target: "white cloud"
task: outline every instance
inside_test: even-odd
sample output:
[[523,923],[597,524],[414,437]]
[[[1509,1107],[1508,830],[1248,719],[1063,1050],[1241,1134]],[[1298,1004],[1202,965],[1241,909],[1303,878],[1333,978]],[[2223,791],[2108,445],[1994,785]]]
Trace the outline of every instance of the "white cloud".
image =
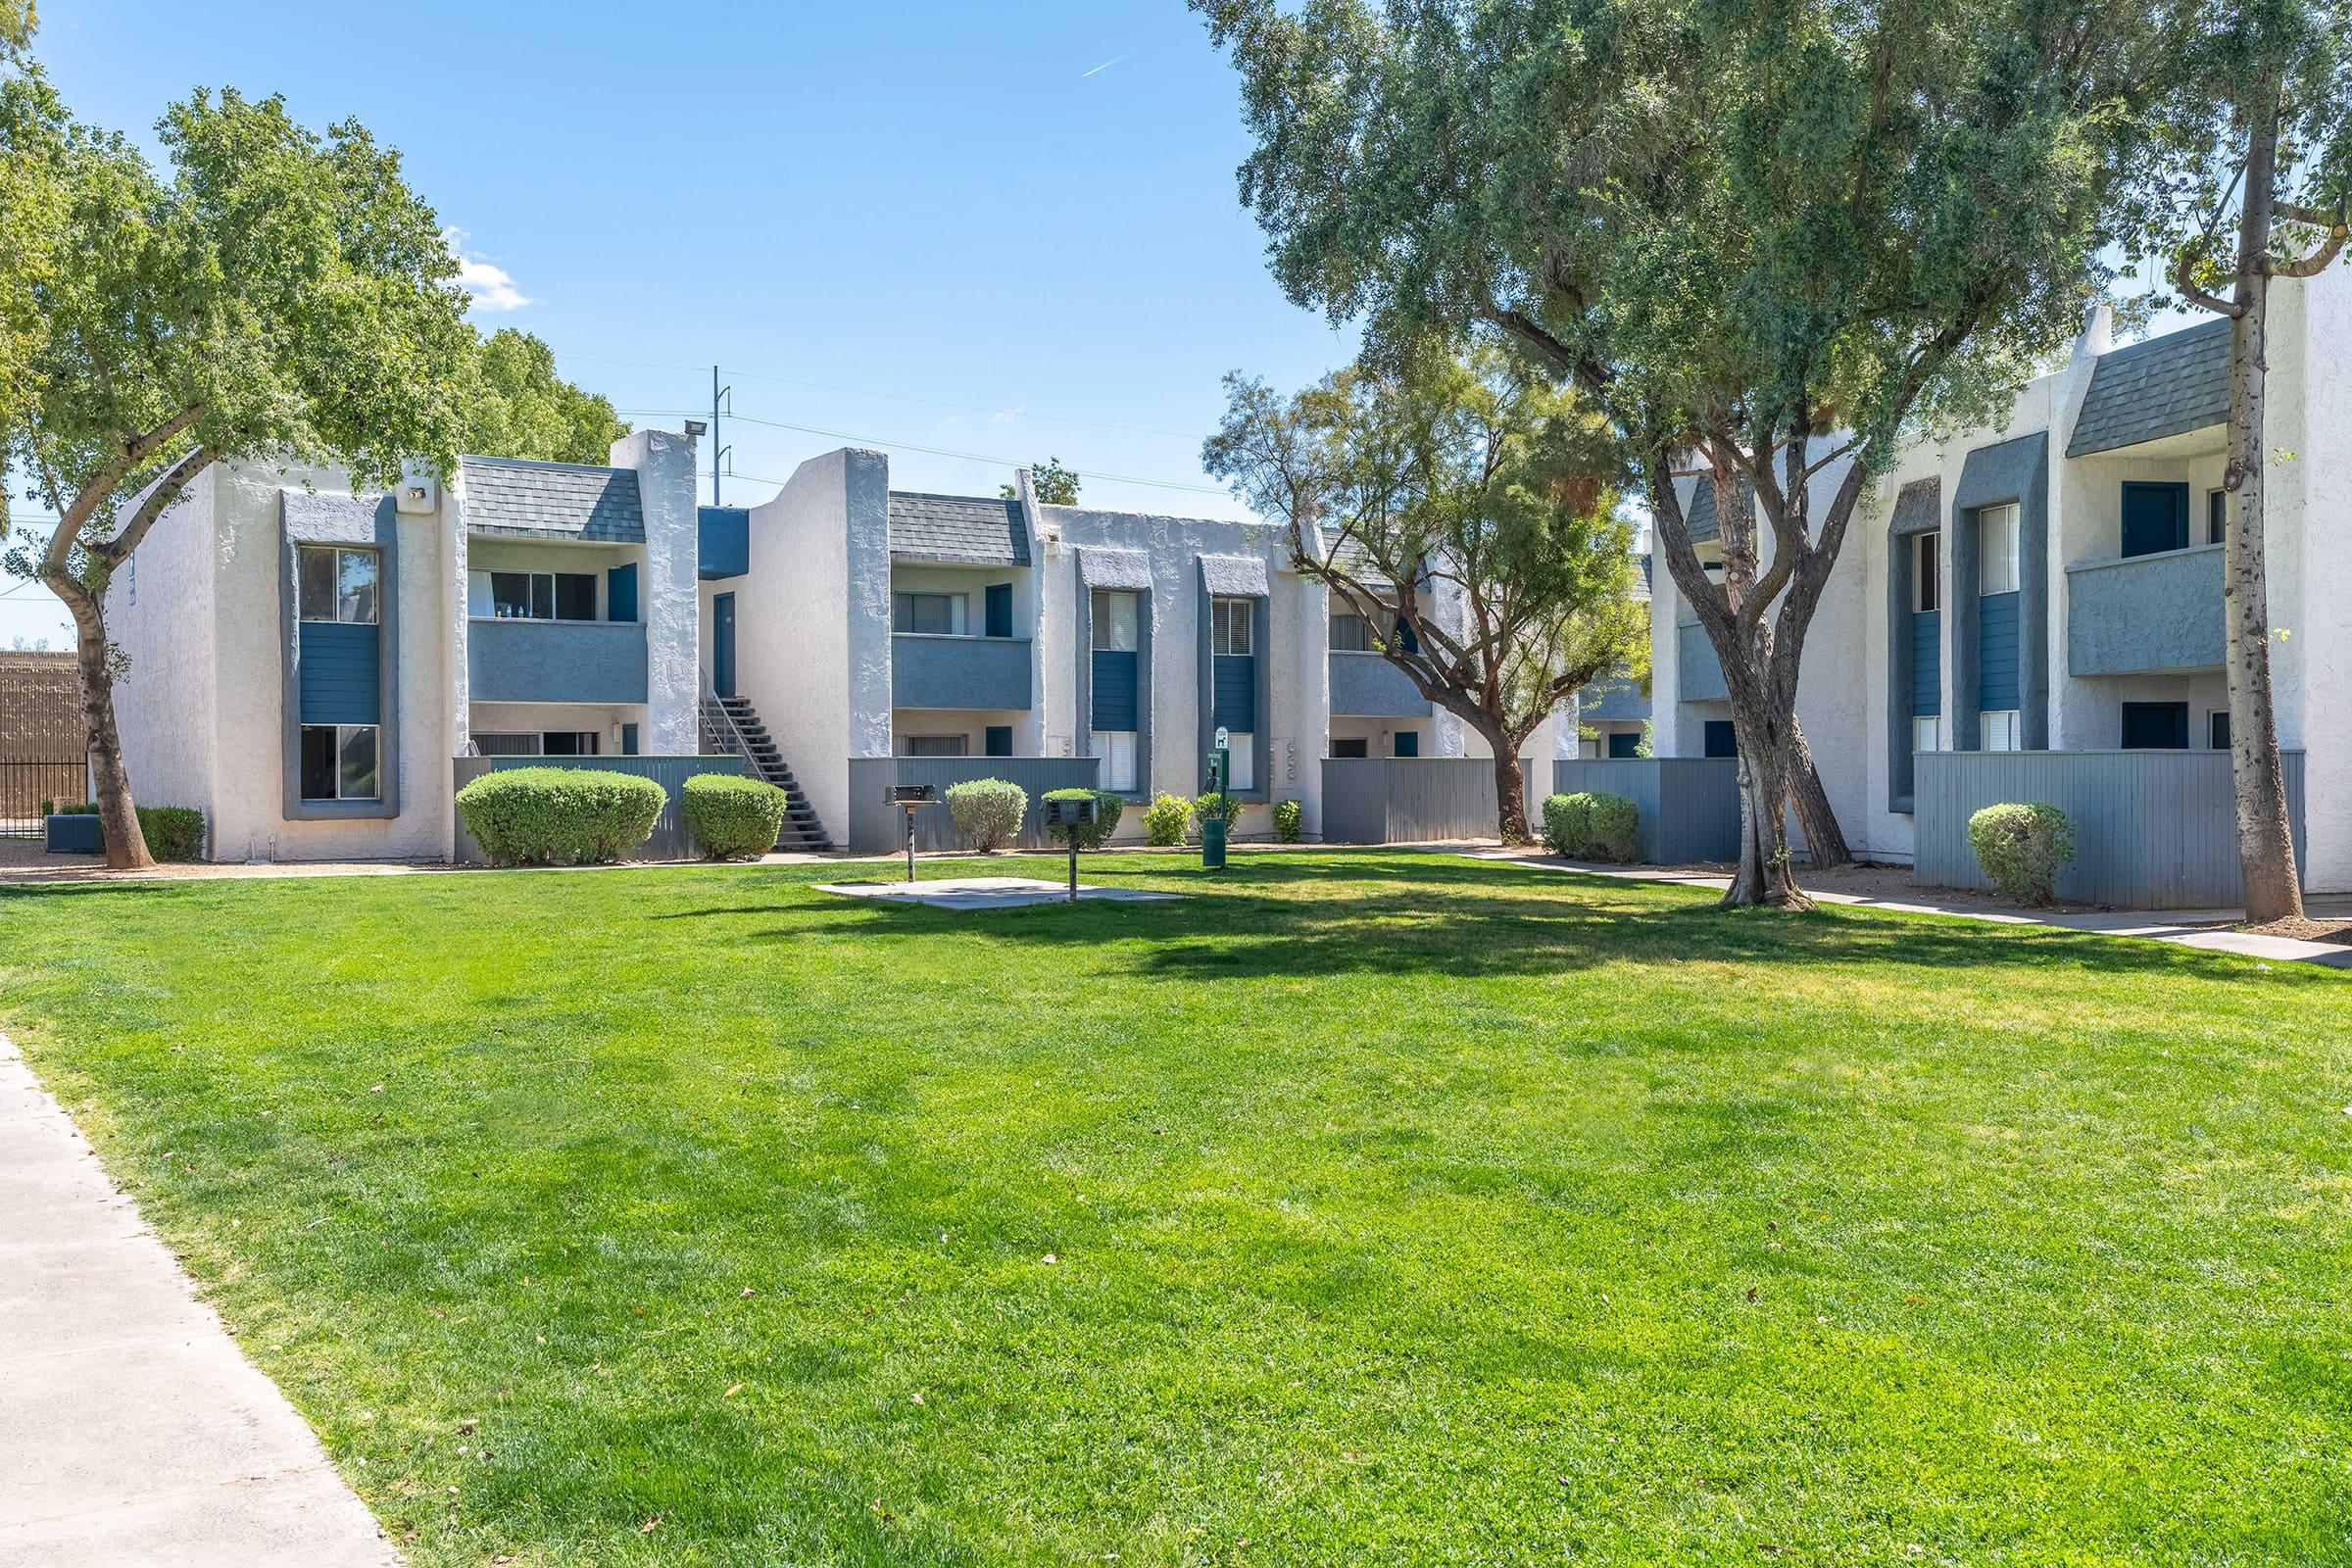
[[1021,415],[1026,412],[1026,405],[1024,404],[991,414],[989,421],[993,424],[1010,424]]
[[444,238],[459,263],[458,281],[469,296],[471,309],[487,313],[500,313],[517,310],[536,302],[522,293],[509,272],[476,254],[469,254],[463,249],[464,231],[453,228],[444,231]]

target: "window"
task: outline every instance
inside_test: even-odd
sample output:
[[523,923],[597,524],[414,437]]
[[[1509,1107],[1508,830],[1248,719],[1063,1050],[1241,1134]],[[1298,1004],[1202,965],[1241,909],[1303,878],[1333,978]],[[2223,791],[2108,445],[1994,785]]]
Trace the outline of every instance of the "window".
[[1607,735],[1607,756],[1612,759],[1631,759],[1639,757],[1642,737],[1638,731],[1614,731]]
[[1334,759],[1365,759],[1368,755],[1368,743],[1364,737],[1350,738],[1334,738],[1330,743],[1330,756]]
[[997,758],[1010,758],[1013,754],[1012,726],[1007,725],[991,725],[984,729],[984,755]]
[[544,732],[542,736],[542,756],[595,756],[599,754],[599,731],[582,732]]
[[2231,745],[2230,715],[2227,710],[2209,712],[2209,744],[2212,750],[2229,751]]
[[378,779],[378,728],[373,725],[304,725],[301,730],[301,798],[307,801],[373,801],[380,798]]
[[1401,759],[1417,759],[1420,755],[1420,737],[1418,731],[1400,730],[1393,735],[1392,756]]
[[2013,752],[2022,750],[2021,713],[2017,710],[1989,710],[1980,713],[1982,749],[1987,752]]
[[967,626],[966,612],[967,595],[936,592],[898,592],[893,595],[893,632],[928,635],[965,635]]
[[1330,616],[1330,649],[1336,652],[1375,652],[1370,623],[1363,617],[1352,612],[1339,612]]
[[592,621],[597,618],[595,574],[491,570],[469,572],[468,613],[479,617],[514,619],[518,618]]
[[1110,590],[1095,590],[1091,596],[1092,649],[1102,652],[1136,652],[1139,645],[1139,597],[1136,593]]
[[1226,656],[1248,656],[1251,654],[1256,600],[1248,598],[1217,598],[1212,600],[1212,654]]
[[1940,606],[1940,588],[1938,566],[1940,533],[1936,529],[1912,535],[1908,547],[1911,552],[1911,578],[1912,612],[1922,613],[1937,611]]
[[2016,592],[2019,587],[2019,506],[2013,503],[1984,509],[1978,514],[1980,568],[1979,590],[1982,597]]
[[1734,758],[1738,756],[1736,723],[1731,720],[1705,720],[1703,731],[1703,756],[1710,758]]
[[1246,733],[1229,733],[1228,738],[1230,773],[1228,787],[1234,792],[1246,792],[1256,788],[1253,760],[1253,736]]
[[1913,718],[1914,739],[1913,744],[1915,752],[1933,752],[1941,750],[1941,724],[1940,715],[1920,715]]
[[1091,732],[1090,752],[1103,760],[1101,772],[1102,789],[1117,793],[1130,794],[1138,791],[1137,749],[1137,733],[1133,731],[1098,731]]
[[542,738],[537,732],[492,732],[476,731],[469,738],[476,754],[485,757],[542,756]]
[[2221,544],[2226,542],[2228,514],[2228,492],[2222,489],[2215,489],[2208,492],[2206,544]]
[[[601,755],[601,732],[490,732],[476,731],[470,737],[475,753],[487,757],[529,756],[571,757]],[[628,743],[636,725],[625,725],[623,755],[635,755]]]
[[914,735],[902,737],[900,743],[900,756],[911,758],[961,758],[968,755],[968,736],[960,734],[949,735]]
[[2184,549],[2188,546],[2189,486],[2184,483],[2127,481],[2122,484],[2120,555],[2127,558]]
[[299,618],[306,621],[335,621],[370,625],[378,620],[377,588],[377,553],[373,550],[306,545],[298,548],[298,589]]
[[2125,750],[2185,750],[2188,744],[2188,708],[2186,702],[2127,702],[2122,705],[2121,745]]

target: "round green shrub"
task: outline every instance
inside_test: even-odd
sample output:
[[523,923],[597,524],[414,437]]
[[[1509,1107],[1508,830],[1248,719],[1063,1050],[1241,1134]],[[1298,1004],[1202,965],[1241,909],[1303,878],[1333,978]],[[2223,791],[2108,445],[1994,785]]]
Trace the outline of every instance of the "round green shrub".
[[2074,858],[2075,846],[2071,821],[2059,808],[2043,803],[2007,803],[1986,807],[1972,815],[1969,825],[1970,844],[1982,868],[2005,896],[2023,905],[2039,906],[2052,902],[2056,875]]
[[1295,799],[1288,799],[1275,803],[1272,809],[1273,830],[1278,841],[1284,843],[1298,843],[1302,835],[1303,821],[1302,803]]
[[[136,806],[135,810],[149,853],[155,860],[167,862],[193,862],[202,858],[205,830],[204,814],[196,808]],[[45,814],[75,815],[97,815],[101,809],[96,802],[59,804],[45,801],[44,806],[50,808]]]
[[710,858],[721,859],[758,858],[768,854],[776,845],[790,798],[785,791],[764,781],[738,775],[713,773],[691,776],[681,787],[685,816],[694,842]]
[[1554,853],[1565,858],[1630,863],[1636,853],[1639,812],[1634,801],[1601,791],[1550,795],[1543,805],[1544,838]]
[[1229,792],[1221,797],[1213,793],[1201,794],[1192,804],[1192,811],[1197,824],[1218,818],[1221,801],[1224,822],[1230,835],[1233,822],[1239,818],[1243,809],[1243,800],[1237,795]]
[[1161,848],[1182,846],[1191,828],[1193,816],[1193,805],[1181,797],[1163,791],[1144,810],[1142,817],[1149,845]]
[[647,841],[666,802],[666,792],[654,780],[625,773],[580,768],[537,766],[486,772],[457,793],[456,804],[463,821],[494,864],[568,864],[612,861]]
[[1014,841],[1029,808],[1025,790],[1006,780],[990,778],[964,781],[948,788],[945,798],[955,826],[974,851],[994,852]]
[[1083,852],[1098,849],[1112,836],[1123,814],[1126,803],[1123,797],[1114,793],[1078,788],[1053,790],[1041,797],[1041,802],[1094,798],[1097,804],[1097,816],[1093,825],[1074,828],[1048,826],[1049,835],[1058,841],[1067,842],[1074,840],[1077,848]]

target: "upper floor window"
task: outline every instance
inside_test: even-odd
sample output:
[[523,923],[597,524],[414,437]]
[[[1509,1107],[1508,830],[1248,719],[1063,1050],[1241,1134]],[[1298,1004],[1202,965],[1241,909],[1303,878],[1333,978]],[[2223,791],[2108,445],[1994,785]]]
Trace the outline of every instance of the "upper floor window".
[[480,618],[515,619],[519,618],[588,621],[597,619],[596,576],[592,573],[541,572],[514,570],[472,570],[468,577],[468,615]]
[[1251,598],[1219,598],[1212,599],[1212,653],[1216,655],[1247,656],[1253,652],[1252,641],[1256,601]]
[[372,549],[305,545],[298,548],[298,586],[299,618],[303,620],[372,624],[378,621],[378,554]]
[[2207,522],[2205,544],[2226,543],[2228,525],[2229,496],[2226,490],[2217,488],[2209,491],[2207,497]]
[[2018,591],[2020,575],[2019,538],[2020,507],[2012,503],[1984,509],[1979,514],[1980,594],[1987,596]]
[[1934,612],[1940,608],[1940,586],[1938,570],[1940,533],[1935,529],[1912,535],[1907,548],[1912,552],[1911,568],[1911,607],[1914,612]]
[[925,592],[894,592],[893,597],[893,632],[931,635],[965,635],[967,631],[967,595],[956,593]]
[[1093,590],[1091,598],[1091,634],[1093,651],[1135,653],[1139,644],[1139,599],[1137,593],[1111,590]]
[[2184,549],[2189,545],[2189,486],[2184,482],[2124,481],[2121,487],[2121,518],[2120,555],[2127,558]]
[[1336,652],[1375,652],[1370,623],[1363,616],[1348,612],[1333,612],[1330,618],[1330,648]]

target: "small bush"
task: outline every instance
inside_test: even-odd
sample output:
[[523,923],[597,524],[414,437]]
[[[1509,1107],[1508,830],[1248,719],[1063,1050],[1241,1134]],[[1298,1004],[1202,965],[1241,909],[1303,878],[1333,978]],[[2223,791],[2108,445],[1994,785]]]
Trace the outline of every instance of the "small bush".
[[1068,842],[1074,839],[1077,848],[1083,852],[1098,849],[1112,836],[1123,814],[1126,803],[1123,797],[1114,793],[1077,788],[1049,791],[1040,802],[1079,799],[1092,795],[1097,803],[1097,817],[1093,825],[1074,829],[1049,825],[1049,835],[1058,841]]
[[629,774],[580,768],[537,766],[487,772],[457,793],[456,804],[462,820],[495,864],[568,864],[612,861],[647,842],[666,801],[665,791],[654,780]]
[[1295,799],[1286,799],[1275,804],[1271,809],[1273,828],[1277,840],[1283,843],[1298,843],[1302,835],[1303,815],[1302,803]]
[[[149,853],[158,861],[193,862],[202,858],[205,825],[201,810],[192,808],[137,806],[135,809]],[[98,815],[100,808],[96,802],[59,804],[45,801],[46,814],[73,815]]]
[[1970,817],[1970,844],[1982,868],[2005,896],[2023,905],[2037,906],[2051,903],[2057,872],[2073,859],[2075,847],[2071,822],[2063,811],[2050,804],[2008,804],[1986,807]]
[[1233,823],[1243,812],[1243,801],[1238,794],[1228,793],[1221,797],[1213,793],[1199,796],[1192,804],[1192,811],[1197,823],[1203,824],[1218,817],[1220,799],[1223,803],[1223,818],[1229,835]]
[[1546,799],[1543,806],[1544,837],[1553,852],[1565,858],[1629,862],[1635,858],[1639,813],[1635,803],[1623,797],[1601,792],[1580,792],[1572,794],[1555,794]]
[[775,848],[789,801],[786,791],[761,780],[736,775],[714,773],[690,776],[681,788],[684,812],[694,842],[711,858],[725,859],[762,857]]
[[1143,811],[1143,820],[1149,844],[1154,847],[1174,847],[1183,845],[1191,828],[1193,819],[1193,805],[1181,797],[1163,791]]
[[972,849],[986,853],[999,850],[1016,839],[1029,805],[1025,790],[1008,781],[991,778],[965,781],[949,787],[945,798],[955,826]]

